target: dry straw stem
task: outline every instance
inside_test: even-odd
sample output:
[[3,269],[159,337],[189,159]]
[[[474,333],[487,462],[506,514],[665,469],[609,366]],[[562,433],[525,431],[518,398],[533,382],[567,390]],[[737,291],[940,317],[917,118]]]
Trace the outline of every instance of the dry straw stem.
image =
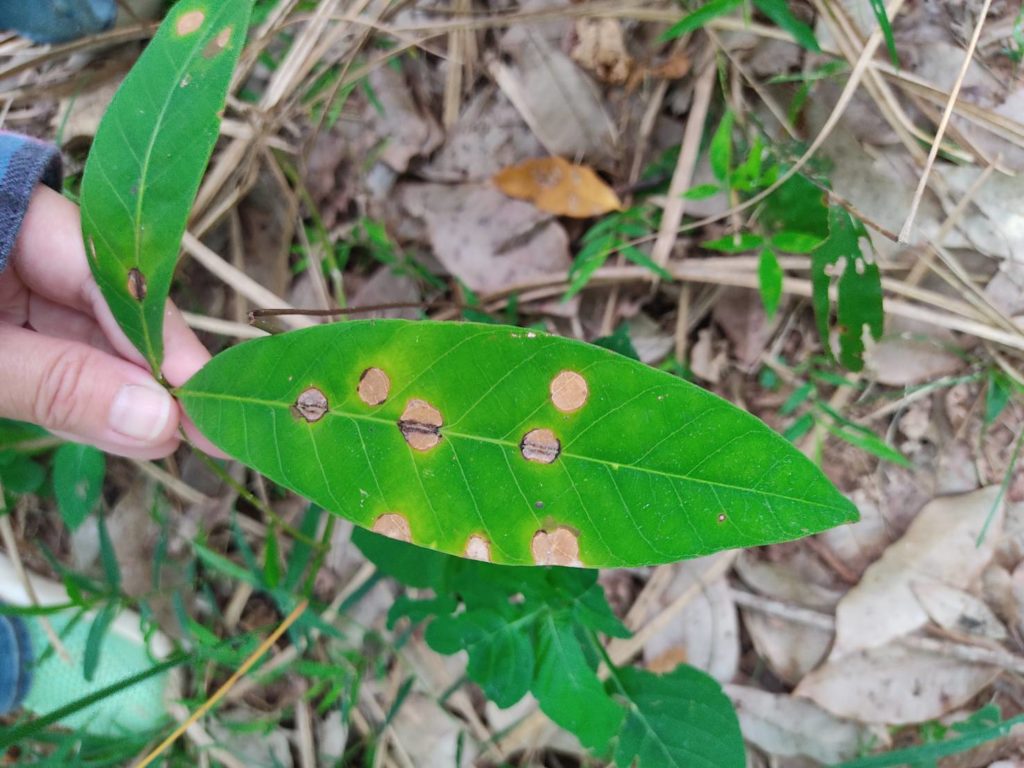
[[916,214],[927,184],[931,169],[937,156],[942,139],[956,103],[961,88],[974,54],[984,22],[988,14],[992,0],[985,0],[956,80],[950,93],[924,168],[915,193],[908,216],[898,238],[901,243],[909,242]]
[[135,768],[144,768],[149,765],[172,745],[190,726],[201,718],[220,701],[274,644],[302,614],[308,606],[308,601],[303,600],[295,608],[267,638],[248,656],[242,664],[214,694],[139,763]]

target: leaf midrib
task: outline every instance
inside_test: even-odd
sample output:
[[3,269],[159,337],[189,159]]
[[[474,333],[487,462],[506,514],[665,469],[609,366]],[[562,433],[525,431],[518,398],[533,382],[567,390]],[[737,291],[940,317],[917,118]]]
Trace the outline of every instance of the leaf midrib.
[[[766,491],[678,474],[673,474],[650,468],[610,461],[571,452],[563,451],[559,457],[574,459],[616,469],[625,468],[646,474],[705,485],[710,487],[757,495],[768,498],[811,506],[835,512],[847,513],[843,507]],[[255,405],[281,409],[291,409],[290,405],[278,401],[180,389],[175,394],[179,396],[213,399],[221,401],[237,402],[246,405]],[[520,446],[517,442],[462,433],[447,431],[442,425],[441,434],[446,437],[493,444],[514,450]],[[376,424],[395,425],[395,421],[369,415],[350,413],[329,409],[324,415]]]

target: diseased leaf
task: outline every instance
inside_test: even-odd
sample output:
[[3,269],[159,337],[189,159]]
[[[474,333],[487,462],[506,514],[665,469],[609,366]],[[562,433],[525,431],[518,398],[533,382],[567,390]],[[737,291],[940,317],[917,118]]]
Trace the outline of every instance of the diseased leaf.
[[82,523],[95,508],[99,500],[106,471],[105,457],[98,449],[80,444],[68,443],[58,448],[54,455],[53,474],[54,491],[62,518],[66,526],[73,531]]
[[856,510],[809,460],[755,418],[694,385],[596,347],[541,333],[506,326],[379,320],[325,325],[246,342],[217,356],[176,393],[189,416],[215,445],[281,484],[369,529],[439,551],[500,563],[606,567],[668,562],[725,549],[789,540],[856,519]]
[[837,286],[836,316],[840,343],[839,360],[843,366],[852,371],[860,371],[863,367],[864,342],[863,334],[866,329],[876,341],[882,337],[884,324],[880,272],[877,264],[866,259],[861,250],[862,239],[871,248],[865,227],[840,206],[832,206],[829,210],[829,236],[811,254],[812,261],[813,305],[821,342],[828,353],[832,354],[829,336],[831,326],[829,289],[834,278]]
[[175,5],[117,92],[99,128],[87,160],[82,183],[82,229],[91,270],[118,323],[155,372],[159,372],[163,354],[162,334],[164,309],[189,211],[219,132],[220,115],[234,68],[245,42],[252,0],[183,0]]
[[671,672],[660,676],[638,668],[617,668],[605,686],[609,693],[624,700],[627,715],[615,747],[615,763],[621,768],[635,765],[641,768],[745,768],[746,755],[737,717],[728,698],[714,679],[693,667],[682,665]]
[[528,201],[541,210],[555,215],[579,218],[588,218],[623,209],[616,193],[588,166],[572,164],[559,156],[527,160],[499,171],[492,179],[501,192],[510,197]]

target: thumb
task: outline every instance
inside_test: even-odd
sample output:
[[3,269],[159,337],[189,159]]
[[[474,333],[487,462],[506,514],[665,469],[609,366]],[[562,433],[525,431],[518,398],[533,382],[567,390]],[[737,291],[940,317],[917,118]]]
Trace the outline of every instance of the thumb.
[[169,455],[178,445],[179,408],[171,395],[142,368],[82,343],[49,337],[23,328],[0,324],[0,416],[36,423],[64,437],[91,444],[111,453],[139,458],[155,458]]

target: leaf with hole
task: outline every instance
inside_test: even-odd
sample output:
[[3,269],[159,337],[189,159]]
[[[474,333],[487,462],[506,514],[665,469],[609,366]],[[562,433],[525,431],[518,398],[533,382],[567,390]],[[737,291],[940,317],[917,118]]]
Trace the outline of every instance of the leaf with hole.
[[159,371],[163,355],[163,316],[180,245],[193,199],[219,133],[221,111],[236,62],[245,42],[252,0],[185,0],[176,3],[116,94],[98,130],[85,167],[81,191],[83,236],[93,275],[120,326],[155,372]]
[[759,420],[694,385],[596,347],[512,326],[392,321],[348,321],[250,341],[219,354],[176,393],[188,415],[213,444],[274,480],[364,527],[418,545],[490,562],[523,565],[629,566],[668,562],[726,549],[795,539],[856,519],[856,510],[812,463]]
[[833,206],[828,210],[829,235],[811,254],[812,266],[813,307],[821,341],[830,356],[832,352],[829,336],[832,327],[830,287],[835,283],[835,327],[838,332],[840,345],[839,358],[842,365],[853,372],[863,369],[864,337],[865,330],[876,340],[880,339],[884,328],[881,280],[878,265],[864,256],[861,245],[862,241],[869,250],[872,246],[864,225],[839,206]]

